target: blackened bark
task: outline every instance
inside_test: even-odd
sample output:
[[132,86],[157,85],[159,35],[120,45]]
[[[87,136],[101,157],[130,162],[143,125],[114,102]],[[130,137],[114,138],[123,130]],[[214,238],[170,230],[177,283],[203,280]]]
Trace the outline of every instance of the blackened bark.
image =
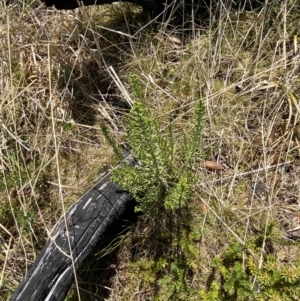
[[[176,0],[178,1],[170,0],[119,0],[134,3],[142,7],[153,15],[157,15],[162,12],[164,8],[171,4],[175,7],[180,4],[183,5],[190,6],[192,5],[196,7],[199,5],[208,7],[212,4],[217,4],[219,0]],[[40,0],[43,2],[49,7],[54,6],[58,9],[73,9],[82,6],[97,5],[110,4],[117,1],[115,0]],[[250,10],[262,7],[265,3],[265,0],[232,0],[232,6],[238,8],[242,8]]]
[[[66,215],[66,219],[62,218],[56,226],[47,242],[31,268],[19,286],[10,300],[13,301],[47,301],[45,300],[57,301],[64,300],[71,285],[74,279],[74,275],[84,260],[91,252],[97,243],[101,240],[107,239],[111,228],[119,225],[122,221],[124,216],[128,214],[127,210],[133,211],[132,205],[134,201],[122,188],[110,181],[110,177],[108,175],[86,192],[70,209]],[[73,268],[71,257],[73,258],[74,266]]]
[[[113,0],[40,0],[43,2],[49,7],[54,5],[57,9],[73,9],[82,6],[109,4],[110,4],[117,1]],[[143,7],[146,10],[150,12],[158,12],[158,11],[163,9],[163,1],[161,0],[127,0],[127,2],[130,2],[138,5]]]

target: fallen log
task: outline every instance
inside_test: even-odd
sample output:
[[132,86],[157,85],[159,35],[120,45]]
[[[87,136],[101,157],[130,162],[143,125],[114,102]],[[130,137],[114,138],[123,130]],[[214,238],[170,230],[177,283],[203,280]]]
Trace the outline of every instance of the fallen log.
[[11,298],[10,301],[59,301],[64,300],[73,281],[76,272],[99,241],[107,239],[111,229],[116,227],[130,211],[129,215],[133,216],[134,201],[130,195],[117,185],[110,180],[110,175],[107,175],[84,194],[79,199],[69,210],[64,218],[63,216],[56,226],[36,260]]
[[[55,6],[55,8],[59,10],[64,9],[73,9],[81,6],[100,5],[107,4],[111,4],[114,2],[118,2],[114,0],[84,0],[80,1],[76,0],[40,0],[45,3],[47,7]],[[158,10],[162,11],[163,7],[163,2],[159,0],[127,0],[127,2],[130,2],[138,5],[143,7],[146,11],[153,12],[158,12]]]
[[[169,7],[171,11],[177,7],[183,5],[187,7],[191,6],[204,8],[208,8],[212,5],[217,4],[221,0],[119,0],[122,2],[130,2],[136,4],[140,6],[146,11],[155,16],[161,13],[165,8]],[[55,8],[59,10],[66,9],[68,10],[77,8],[81,6],[100,5],[107,4],[111,4],[119,1],[111,0],[40,0],[45,3],[47,7],[55,6]],[[245,9],[250,10],[263,7],[265,4],[265,0],[237,0],[232,2],[232,6],[236,8],[241,8]],[[189,13],[192,13],[191,9]]]

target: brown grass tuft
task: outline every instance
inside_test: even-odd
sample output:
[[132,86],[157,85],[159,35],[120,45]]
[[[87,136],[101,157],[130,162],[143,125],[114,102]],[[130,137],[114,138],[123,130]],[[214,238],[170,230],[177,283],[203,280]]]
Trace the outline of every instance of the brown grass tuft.
[[[137,7],[117,4],[66,11],[47,9],[37,1],[17,2],[7,6],[1,2],[0,7],[0,211],[1,254],[0,301],[8,299],[38,254],[58,219],[68,208],[100,175],[117,163],[100,130],[100,123],[108,124],[117,142],[124,142],[126,130],[122,122],[124,114],[128,114],[134,94],[129,79],[137,76],[145,88],[145,98],[153,111],[158,112],[162,130],[172,121],[176,139],[191,129],[190,119],[196,103],[201,99],[206,105],[206,118],[203,133],[203,155],[199,160],[199,168],[194,172],[200,179],[195,188],[195,196],[189,205],[191,210],[191,229],[200,236],[190,238],[198,252],[191,251],[190,274],[186,275],[192,289],[206,289],[213,257],[222,256],[232,240],[244,244],[251,235],[274,223],[279,236],[287,241],[299,239],[299,179],[300,169],[299,132],[299,50],[297,36],[299,9],[297,1],[274,1],[274,5],[259,12],[242,12],[220,8],[200,25],[194,23],[190,35],[178,27],[162,26],[154,31],[143,19]],[[140,284],[134,262],[151,262],[162,256],[175,255],[172,247],[165,245],[151,233],[151,218],[145,216],[127,238],[113,268],[115,275],[109,281],[110,300],[149,300],[154,298],[159,286],[152,277]],[[299,259],[297,245],[277,245],[271,246],[280,263],[287,262],[294,265]],[[224,169],[218,172],[201,168],[200,160],[219,162]],[[87,294],[94,301],[96,290]],[[162,220],[162,232],[169,229]]]

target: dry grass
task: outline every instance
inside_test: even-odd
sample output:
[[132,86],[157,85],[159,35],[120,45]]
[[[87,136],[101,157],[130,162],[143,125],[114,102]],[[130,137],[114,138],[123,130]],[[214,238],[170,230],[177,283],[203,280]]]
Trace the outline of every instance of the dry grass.
[[[58,12],[54,10],[46,10],[38,1],[22,8],[18,3],[12,6],[5,7],[1,4],[1,106],[1,212],[2,254],[1,263],[3,270],[1,281],[1,299],[5,301],[14,288],[21,280],[24,272],[31,264],[47,238],[51,230],[61,215],[103,171],[107,170],[113,161],[112,151],[105,143],[99,127],[101,122],[108,123],[120,138],[122,134],[122,128],[119,124],[121,114],[124,110],[108,77],[101,52],[94,50],[98,48],[95,42],[100,36],[84,23],[93,18],[100,19],[108,13],[106,8],[84,12],[91,15],[82,17],[83,12]],[[111,64],[118,63],[119,58],[111,55]],[[109,48],[109,40],[104,47]]]
[[[64,12],[47,9],[36,0],[27,5],[18,3],[10,6],[0,5],[0,49],[1,57],[0,102],[1,147],[0,160],[0,213],[1,249],[0,300],[7,300],[42,247],[52,228],[62,214],[99,175],[115,163],[112,151],[105,141],[99,127],[100,123],[108,124],[117,141],[124,141],[125,131],[121,117],[128,112],[132,96],[128,78],[138,76],[145,87],[145,94],[153,111],[159,112],[162,128],[170,121],[174,124],[175,134],[179,137],[190,129],[189,118],[196,102],[202,99],[206,107],[206,121],[203,134],[203,157],[199,158],[199,168],[195,171],[201,180],[195,189],[197,195],[191,202],[193,227],[199,232],[198,254],[192,263],[200,268],[189,284],[194,288],[203,288],[211,271],[211,262],[215,255],[221,255],[232,239],[244,245],[251,233],[262,230],[265,225],[275,223],[280,237],[298,239],[300,190],[299,179],[300,168],[299,123],[299,48],[297,42],[297,29],[299,25],[299,8],[297,1],[275,1],[276,9],[248,12],[227,11],[223,6],[218,9],[220,13],[194,27],[191,39],[179,28],[163,28],[154,32],[138,20],[140,16],[136,8],[115,5]],[[156,292],[150,286],[138,286],[129,267],[134,260],[154,259],[157,254],[150,248],[146,233],[151,223],[146,216],[122,249],[111,286],[109,300],[151,300]],[[294,264],[298,259],[298,246],[278,246],[273,251],[279,261]],[[211,172],[200,167],[200,160],[216,160],[227,168],[221,172]],[[91,300],[97,300],[90,292]]]

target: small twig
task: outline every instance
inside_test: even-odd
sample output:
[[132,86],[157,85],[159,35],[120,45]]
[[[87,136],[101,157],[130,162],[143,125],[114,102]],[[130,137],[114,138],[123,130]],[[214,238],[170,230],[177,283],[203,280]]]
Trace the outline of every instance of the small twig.
[[5,252],[4,250],[5,256],[4,263],[2,269],[2,271],[0,279],[0,289],[3,285],[3,280],[5,275],[6,265],[7,267],[8,256],[12,241],[13,237],[9,231],[3,226],[0,223],[0,226],[4,231],[10,235],[9,242],[7,246],[7,250]]
[[119,89],[123,94],[124,96],[131,108],[133,107],[133,102],[130,96],[123,85],[120,79],[111,65],[107,69],[110,75],[115,83]]
[[275,168],[282,166],[287,165],[291,163],[292,163],[292,161],[288,161],[288,162],[279,163],[275,165],[273,165],[266,167],[261,168],[246,172],[231,176],[225,177],[220,179],[216,179],[214,180],[201,183],[201,187],[204,184],[214,183],[216,182],[220,182],[226,180],[228,180],[234,178],[245,176],[256,173],[264,171]]
[[107,27],[101,26],[97,26],[98,28],[103,29],[107,31],[115,33],[120,35],[123,36],[127,37],[131,39],[137,39],[137,38],[131,35],[125,33],[121,31],[111,29]]
[[1,122],[1,125],[4,130],[14,139],[24,148],[28,151],[30,152],[30,149],[24,145],[21,139],[16,136],[10,131],[9,130],[4,124],[4,123]]

